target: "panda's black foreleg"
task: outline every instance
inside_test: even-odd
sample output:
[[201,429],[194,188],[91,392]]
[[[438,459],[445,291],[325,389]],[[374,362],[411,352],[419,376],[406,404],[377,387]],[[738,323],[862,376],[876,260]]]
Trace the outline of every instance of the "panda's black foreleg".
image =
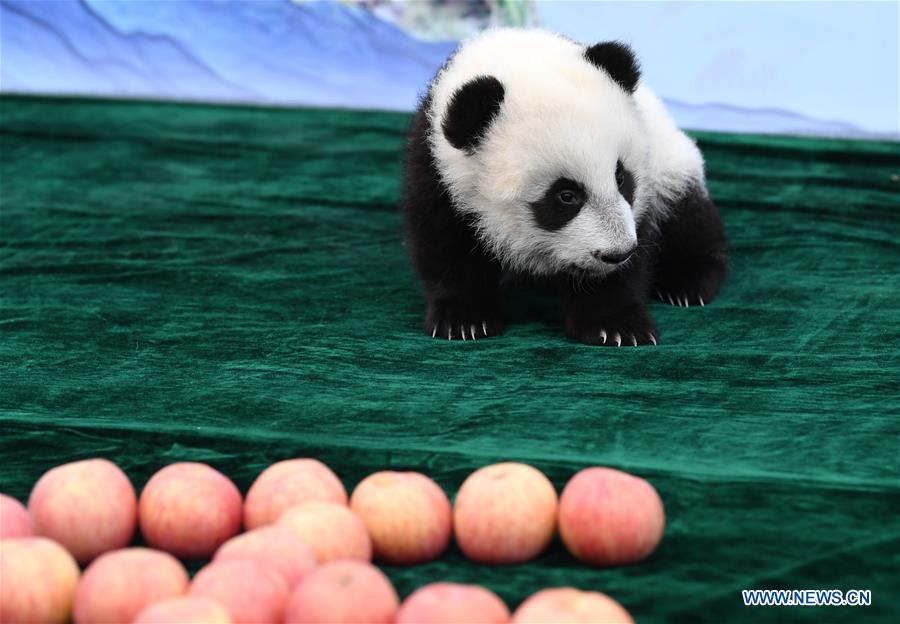
[[620,346],[656,345],[660,336],[655,322],[647,310],[645,303],[646,298],[647,272],[645,266],[639,265],[611,275],[601,280],[581,280],[577,278],[567,278],[561,283],[560,288],[566,334],[571,338],[592,345],[620,347]]
[[412,262],[420,279],[427,304],[423,327],[425,333],[436,338],[451,339],[479,339],[500,334],[505,329],[500,294],[500,265],[482,247],[477,240],[474,229],[454,207],[449,193],[437,173],[427,140],[428,119],[426,113],[427,99],[420,107],[411,125],[404,186],[400,207]]
[[427,306],[423,327],[425,333],[435,338],[471,340],[498,335],[505,329],[500,292],[501,266],[477,243],[473,230],[448,209],[438,212],[433,210],[427,219],[409,219],[407,223],[407,241],[410,247],[413,264],[419,276]]
[[727,243],[722,222],[717,210],[704,187],[698,184],[691,187],[685,195],[666,210],[667,215],[660,223],[659,249],[656,256],[655,279],[651,293],[664,303],[685,307],[693,305],[704,305],[713,300],[718,293],[726,272]]
[[[486,259],[474,257],[464,257],[449,263],[440,271],[427,270],[420,271],[427,307],[423,328],[424,332],[432,337],[453,340],[480,339],[501,334],[505,327],[500,296],[499,269]],[[435,260],[433,256],[429,261],[433,266]]]

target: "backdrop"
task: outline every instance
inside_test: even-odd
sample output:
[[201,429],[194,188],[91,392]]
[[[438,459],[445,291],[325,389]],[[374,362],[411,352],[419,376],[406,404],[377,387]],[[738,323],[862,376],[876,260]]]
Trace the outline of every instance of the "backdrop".
[[898,138],[900,131],[898,23],[900,2],[516,2],[502,0],[326,2],[293,2],[289,0],[137,2],[122,0],[0,0],[2,27],[2,65],[0,87],[4,92],[100,95],[104,96],[406,110],[413,108],[417,95],[461,38],[492,25],[544,26],[586,42],[617,38],[633,44],[643,62],[646,80],[665,98],[681,126],[698,129]]

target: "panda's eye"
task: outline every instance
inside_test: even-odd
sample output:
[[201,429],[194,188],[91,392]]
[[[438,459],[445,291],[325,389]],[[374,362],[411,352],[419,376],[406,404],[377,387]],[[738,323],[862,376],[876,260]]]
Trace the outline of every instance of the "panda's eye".
[[620,188],[624,185],[625,181],[625,173],[624,168],[620,160],[617,165],[615,176],[616,182],[618,187]]
[[578,194],[570,190],[563,190],[558,193],[557,198],[560,203],[566,206],[571,206],[577,204],[579,200]]

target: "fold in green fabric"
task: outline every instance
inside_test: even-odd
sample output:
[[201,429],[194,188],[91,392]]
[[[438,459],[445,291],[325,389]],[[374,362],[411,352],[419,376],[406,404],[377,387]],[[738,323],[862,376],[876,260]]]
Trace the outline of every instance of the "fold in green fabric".
[[[476,342],[433,340],[420,331],[423,304],[403,245],[397,206],[407,116],[393,113],[243,108],[8,97],[0,99],[0,453],[0,490],[24,500],[41,472],[62,462],[104,455],[126,470],[138,488],[163,464],[181,460],[206,461],[231,477],[244,492],[263,467],[287,457],[315,456],[332,465],[350,489],[366,474],[381,469],[417,470],[432,476],[451,496],[472,469],[501,460],[526,461],[545,471],[559,489],[580,467],[615,466],[650,479],[664,499],[669,523],[661,547],[647,562],[629,568],[597,570],[578,565],[557,543],[535,563],[495,569],[466,562],[455,549],[436,563],[387,570],[402,596],[435,579],[480,583],[498,592],[511,607],[541,587],[569,585],[606,592],[624,604],[639,622],[894,621],[900,602],[900,340],[900,148],[897,143],[707,134],[696,135],[707,161],[709,188],[723,215],[731,243],[730,274],[721,296],[707,307],[684,309],[651,304],[663,337],[658,348],[592,348],[565,339],[553,294],[529,290],[509,292],[510,324],[504,336]],[[749,588],[871,589],[870,607],[744,608],[740,591]]]

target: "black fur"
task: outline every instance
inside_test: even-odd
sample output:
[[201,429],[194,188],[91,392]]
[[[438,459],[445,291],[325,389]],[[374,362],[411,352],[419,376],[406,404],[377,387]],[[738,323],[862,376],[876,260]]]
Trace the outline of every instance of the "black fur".
[[427,303],[427,311],[423,327],[425,333],[445,338],[462,338],[464,329],[467,338],[501,334],[504,326],[499,287],[501,272],[499,263],[489,255],[475,238],[473,228],[452,206],[449,194],[438,174],[427,142],[428,124],[426,112],[430,104],[430,98],[426,97],[413,119],[409,138],[401,209],[412,262],[420,278]]
[[489,76],[480,76],[466,83],[455,92],[449,103],[442,128],[444,134],[451,146],[471,152],[475,150],[495,117],[499,114],[505,93],[504,87],[496,78]]
[[634,201],[635,183],[633,174],[623,166],[621,162],[618,162],[616,171],[617,183],[619,191],[629,204],[633,206]]
[[720,285],[726,272],[727,243],[722,222],[718,212],[703,186],[698,183],[689,187],[680,199],[667,208],[667,217],[660,223],[658,239],[659,249],[655,264],[655,281],[652,293],[660,300],[673,305],[695,305],[708,303],[718,294]]
[[585,58],[594,65],[605,72],[628,93],[633,93],[640,78],[640,69],[633,51],[628,45],[615,41],[595,44],[585,50]]
[[[555,278],[562,302],[563,322],[567,336],[584,343],[609,346],[655,344],[660,334],[645,305],[651,293],[668,303],[682,305],[708,303],[715,297],[725,273],[726,242],[720,217],[700,181],[669,206],[653,208],[669,215],[656,226],[643,222],[638,229],[638,251],[616,271],[605,277],[587,273],[566,273]],[[420,278],[428,307],[423,326],[424,333],[445,339],[482,338],[499,334],[505,329],[500,290],[502,271],[499,263],[477,238],[473,225],[454,208],[453,202],[439,175],[427,139],[430,95],[420,105],[410,128],[401,210],[412,262]],[[623,168],[622,192],[633,194],[634,178]],[[538,216],[539,208],[534,217],[552,225],[550,215]]]
[[[562,228],[578,215],[587,198],[587,194],[582,185],[575,181],[565,178],[559,178],[549,187],[541,199],[530,204],[537,226],[547,231],[556,231]],[[565,191],[572,193],[576,197],[575,202],[568,204],[559,200],[559,194]]]

